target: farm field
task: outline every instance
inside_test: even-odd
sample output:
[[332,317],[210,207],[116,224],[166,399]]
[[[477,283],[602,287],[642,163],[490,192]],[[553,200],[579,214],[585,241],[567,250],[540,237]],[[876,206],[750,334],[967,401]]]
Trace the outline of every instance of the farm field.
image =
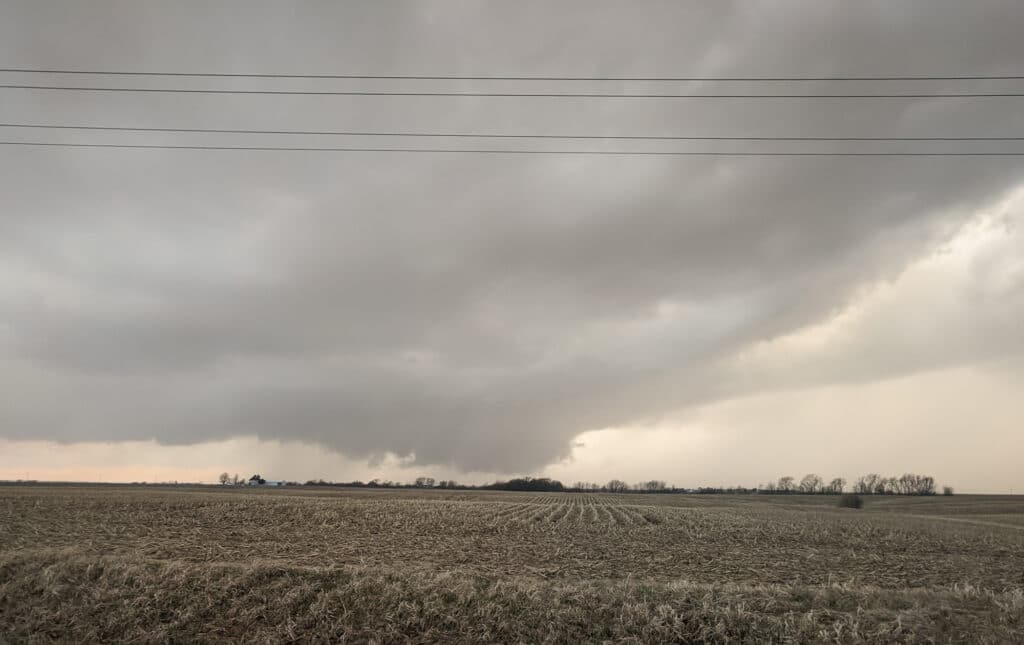
[[118,486],[0,486],[0,640],[246,642],[327,640],[536,642],[621,641],[726,641],[883,642],[924,641],[1019,642],[1024,640],[1024,496],[969,496],[918,498],[868,497],[862,510],[838,509],[832,496],[621,495],[298,488],[273,490]]

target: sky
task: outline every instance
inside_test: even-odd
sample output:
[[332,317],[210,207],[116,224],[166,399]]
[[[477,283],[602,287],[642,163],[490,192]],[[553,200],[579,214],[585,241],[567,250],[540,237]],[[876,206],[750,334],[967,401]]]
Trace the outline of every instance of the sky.
[[[588,481],[662,479],[680,486],[757,485],[782,476],[925,473],[964,492],[1024,491],[1024,157],[712,157],[352,153],[2,146],[0,166],[0,479],[212,482],[220,471],[285,479],[413,479],[421,474],[475,483],[524,474]],[[472,76],[775,77],[1022,75],[1024,14],[1017,2],[531,2],[53,2],[1,0],[0,68],[229,73]],[[1018,97],[846,99],[652,99],[342,96],[48,91],[0,88],[2,123],[179,128],[607,135],[866,137],[1014,137],[1024,133],[1024,99]],[[1024,80],[775,83],[284,79],[81,76],[2,72],[0,84],[247,89],[541,92],[927,93],[1024,91]],[[430,139],[27,129],[0,125],[2,141],[241,146],[496,147],[521,149],[783,151],[1024,151],[1019,142],[695,142]]]

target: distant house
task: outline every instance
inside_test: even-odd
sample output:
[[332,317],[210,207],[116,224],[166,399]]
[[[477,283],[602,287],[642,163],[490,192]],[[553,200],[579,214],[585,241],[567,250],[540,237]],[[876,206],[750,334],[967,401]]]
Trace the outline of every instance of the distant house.
[[258,473],[249,478],[247,484],[251,486],[284,486],[285,482],[282,480],[267,480],[263,478]]

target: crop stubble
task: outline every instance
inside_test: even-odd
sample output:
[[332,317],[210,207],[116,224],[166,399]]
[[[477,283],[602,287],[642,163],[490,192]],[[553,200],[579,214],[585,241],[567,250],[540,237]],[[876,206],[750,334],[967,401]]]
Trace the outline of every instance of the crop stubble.
[[[854,593],[987,593],[1006,616],[1000,624],[1015,635],[1024,605],[1020,590],[1024,585],[1024,508],[978,501],[986,513],[950,516],[935,502],[880,500],[865,511],[845,511],[824,506],[823,499],[785,499],[588,494],[538,494],[308,490],[283,491],[143,489],[142,488],[0,488],[0,597],[20,582],[14,578],[33,558],[72,567],[98,561],[136,567],[184,567],[191,572],[236,567],[263,567],[301,571],[361,571],[422,585],[438,576],[455,575],[487,585],[519,585],[548,591],[612,585],[625,581],[662,593],[674,585],[784,589],[810,589],[811,605],[836,586]],[[7,610],[0,602],[0,627]]]

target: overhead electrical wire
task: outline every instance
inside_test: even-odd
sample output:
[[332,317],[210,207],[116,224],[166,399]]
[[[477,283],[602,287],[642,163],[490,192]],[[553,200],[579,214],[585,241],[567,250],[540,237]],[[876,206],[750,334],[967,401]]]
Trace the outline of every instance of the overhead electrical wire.
[[471,154],[500,155],[569,155],[592,156],[706,156],[729,157],[1019,157],[1024,156],[1024,152],[835,152],[734,151],[643,151],[500,149],[339,147],[218,146],[208,145],[136,144],[79,143],[61,142],[0,141],[1,146],[26,146],[82,148],[197,150],[311,152],[392,153]]
[[316,74],[250,73],[156,71],[102,70],[60,69],[0,68],[0,73],[129,76],[231,78],[307,79],[362,80],[441,80],[464,81],[569,81],[592,82],[836,82],[879,81],[955,81],[978,80],[1024,80],[1024,75],[899,75],[877,76],[758,76],[718,77],[683,76],[511,76],[431,75]]
[[[240,89],[189,87],[139,87],[14,84],[0,84],[0,89],[80,92],[257,95],[427,97],[709,99],[896,99],[1024,97],[1024,91],[987,91],[867,93],[686,93],[538,92],[367,90]],[[0,127],[42,130],[214,134],[369,137],[455,139],[530,140],[818,142],[1005,142],[1024,140],[1024,136],[805,136],[541,134],[354,130],[274,130],[227,128],[188,128],[22,123],[0,123]],[[83,148],[335,152],[533,155],[678,156],[894,157],[987,156],[1024,156],[1024,152],[1000,151],[885,151],[687,150],[491,149],[479,148],[332,146],[299,146],[95,143],[38,141],[0,141],[0,145]],[[490,76],[242,73],[0,68],[0,73],[180,77],[292,79],[480,81],[750,82],[871,81],[913,81],[1024,80],[1020,75],[871,76],[683,77],[555,76]]]
[[1024,92],[876,93],[835,94],[831,93],[693,93],[677,94],[655,93],[592,93],[560,92],[464,92],[351,90],[278,90],[256,89],[162,88],[137,87],[27,85],[23,84],[0,84],[0,89],[117,93],[152,93],[238,95],[350,96],[441,97],[546,98],[675,99],[773,99],[830,99],[971,98],[1024,97]]
[[967,142],[1024,141],[1024,136],[928,136],[906,137],[856,136],[704,136],[682,135],[598,135],[576,134],[537,134],[403,131],[393,132],[354,130],[270,130],[248,129],[114,126],[19,123],[0,123],[0,128],[12,128],[125,132],[280,135],[378,137],[514,139],[567,140],[634,140],[657,141],[794,141],[849,142],[854,141],[891,142],[958,141]]

